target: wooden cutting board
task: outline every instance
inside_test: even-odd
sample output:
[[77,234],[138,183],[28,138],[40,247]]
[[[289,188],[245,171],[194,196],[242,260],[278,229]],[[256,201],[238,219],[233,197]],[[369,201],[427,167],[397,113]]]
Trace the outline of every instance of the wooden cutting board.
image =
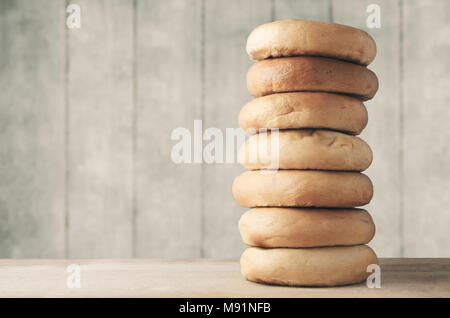
[[[381,271],[381,288],[369,289],[365,283],[348,286],[329,288],[284,287],[258,284],[247,281],[239,274],[239,262],[235,259],[157,259],[143,260],[139,259],[109,260],[102,259],[88,260],[36,259],[24,260],[6,259],[0,260],[0,297],[450,297],[450,259],[407,259],[393,258],[389,259],[380,259]],[[80,288],[76,288],[76,281],[80,282]]]

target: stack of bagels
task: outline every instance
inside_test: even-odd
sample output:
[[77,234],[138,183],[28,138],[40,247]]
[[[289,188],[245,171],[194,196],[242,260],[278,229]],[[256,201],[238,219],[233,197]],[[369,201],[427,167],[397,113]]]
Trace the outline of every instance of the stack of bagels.
[[[251,209],[241,216],[239,227],[243,242],[249,246],[241,257],[241,273],[250,281],[282,285],[331,286],[362,282],[368,277],[367,266],[378,263],[375,253],[366,245],[374,236],[375,226],[368,212],[358,207],[368,204],[373,194],[373,187],[369,178],[362,172],[372,163],[372,152],[367,143],[357,136],[366,127],[368,116],[363,101],[371,99],[378,89],[378,80],[375,74],[366,67],[375,57],[376,47],[374,40],[364,31],[338,24],[295,20],[286,20],[261,25],[251,32],[247,42],[247,53],[256,62],[247,73],[247,87],[254,99],[241,110],[239,117],[240,127],[251,135],[240,151],[239,158],[244,167],[249,170],[236,178],[231,189],[238,204]],[[277,157],[275,168],[273,164],[274,153]],[[276,136],[276,148],[271,142]]]

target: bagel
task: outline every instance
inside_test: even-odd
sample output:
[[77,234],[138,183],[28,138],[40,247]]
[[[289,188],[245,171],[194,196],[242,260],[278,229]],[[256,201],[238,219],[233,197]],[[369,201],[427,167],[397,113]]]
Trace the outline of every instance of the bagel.
[[239,230],[243,241],[246,245],[271,248],[280,247],[301,248],[308,247],[337,246],[367,244],[374,237],[375,231],[375,226],[371,216],[366,210],[360,209],[323,209],[301,208],[255,208],[248,211],[242,215],[239,221]]
[[373,187],[369,178],[364,174],[357,172],[347,172],[292,170],[268,171],[257,170],[259,171],[248,171],[235,178],[232,187],[232,193],[237,203],[242,206],[251,208],[254,207],[327,207],[346,208],[360,206],[370,203],[373,193]]
[[245,105],[239,113],[239,125],[245,132],[250,133],[255,132],[261,129],[268,129],[277,128],[282,129],[315,128],[323,128],[336,130],[351,134],[360,134],[367,124],[368,120],[368,114],[365,106],[359,99],[344,95],[318,92],[296,92],[292,93],[287,93],[273,94],[254,99]]
[[365,245],[356,245],[358,246],[334,247],[304,248],[299,249],[289,248],[279,248],[267,249],[255,247],[251,247],[246,249],[240,258],[241,274],[248,280],[255,282],[283,285],[298,286],[332,286],[352,284],[362,282],[371,274],[367,271],[367,267],[372,264],[377,264],[377,259],[376,255],[371,248]]
[[346,94],[355,96],[363,100],[369,100],[374,96],[378,89],[378,80],[376,75],[370,70],[363,66],[343,61],[320,57],[286,57],[283,58],[263,60],[254,64],[249,70],[247,74],[247,86],[251,95],[255,97],[259,97],[275,93],[291,92],[298,91],[314,91]]
[[333,23],[296,20],[285,20],[268,23],[261,25],[254,29],[250,34],[247,41],[246,50],[252,60],[258,61],[264,59],[271,58],[306,55],[322,56],[345,60],[367,66],[371,62],[372,62],[376,54],[376,43],[370,35],[362,30],[351,27]]
[[339,132],[324,130],[315,130],[306,129],[302,130],[295,130],[268,132],[263,132],[252,136],[244,143],[239,152],[239,161],[247,170],[256,170],[268,168],[276,169],[323,170],[358,171],[362,171],[368,168],[372,161],[372,152],[368,144],[359,137],[347,135]]

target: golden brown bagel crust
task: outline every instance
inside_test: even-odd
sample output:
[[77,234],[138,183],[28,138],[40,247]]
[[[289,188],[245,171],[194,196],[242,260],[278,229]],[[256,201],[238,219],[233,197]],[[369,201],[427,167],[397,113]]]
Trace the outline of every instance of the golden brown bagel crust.
[[270,129],[274,128],[285,129],[312,128],[324,128],[341,131],[352,134],[360,134],[365,127],[368,121],[368,114],[365,106],[359,99],[344,95],[318,92],[295,92],[293,93],[287,93],[273,94],[254,99],[245,105],[240,112],[239,117],[239,124],[242,129],[249,133],[256,132],[262,129]]
[[283,20],[269,23],[259,26],[252,31],[248,37],[246,49],[251,59],[258,61],[264,59],[272,57],[283,57],[305,55],[321,56],[335,58],[349,61],[364,65],[370,64],[373,60],[376,54],[376,43],[370,35],[362,30],[347,26],[333,23],[311,21],[293,20]]
[[378,80],[375,73],[365,67],[351,63],[327,58],[317,57],[287,57],[285,58],[263,60],[254,64],[249,70],[247,74],[247,86],[251,95],[255,97],[259,97],[275,93],[291,92],[298,91],[313,91],[348,94],[353,95],[364,100],[372,99],[378,89]]
[[250,246],[266,247],[270,248],[279,247],[294,247],[292,248],[354,245],[367,244],[373,237],[375,233],[375,226],[372,218],[366,210],[360,209],[323,209],[301,208],[253,208],[242,215],[239,221],[239,228],[242,239],[244,243]]
[[377,264],[377,259],[376,255],[371,248],[365,245],[356,245],[358,246],[335,247],[303,248],[296,249],[292,248],[278,248],[268,249],[253,247],[246,249],[242,255],[240,261],[242,275],[248,280],[255,282],[283,285],[298,286],[332,286],[352,284],[365,281],[370,274],[366,271],[368,266],[372,264]]
[[368,168],[372,161],[372,152],[368,144],[359,137],[349,135],[338,132],[326,130],[316,130],[305,129],[301,130],[288,130],[275,132],[273,133],[269,132],[256,134],[250,137],[241,148],[239,152],[239,161],[247,170],[257,170],[270,168],[308,170],[362,171]]
[[373,187],[369,178],[364,174],[356,172],[313,171],[300,170],[282,170],[278,171],[248,171],[235,178],[232,187],[232,193],[237,203],[242,206],[251,208],[254,207],[326,207],[347,208],[365,205],[369,203],[373,194]]

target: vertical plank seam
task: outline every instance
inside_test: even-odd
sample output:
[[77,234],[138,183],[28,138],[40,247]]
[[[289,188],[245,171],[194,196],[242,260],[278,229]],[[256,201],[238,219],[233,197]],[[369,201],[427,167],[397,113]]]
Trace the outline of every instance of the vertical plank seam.
[[[205,0],[201,0],[201,5],[200,12],[201,16],[200,23],[201,34],[200,43],[200,56],[200,83],[200,104],[201,120],[204,125],[205,114],[205,86],[206,82],[205,73],[205,31],[206,24],[205,17]],[[204,189],[205,185],[205,167],[202,159],[201,167],[200,196],[201,200],[200,205],[200,234],[200,257],[203,258],[205,257],[205,199],[204,195],[205,193]]]
[[275,1],[277,0],[271,0],[270,5],[270,19],[272,22],[275,21],[276,15],[276,6]]
[[328,5],[328,18],[329,22],[333,22],[334,18],[333,7],[333,0],[329,0]]
[[[64,30],[64,68],[64,117],[64,163],[65,167],[64,184],[64,258],[70,258],[69,231],[70,226],[69,219],[70,214],[69,207],[69,192],[70,170],[69,159],[70,153],[69,149],[70,141],[70,118],[69,89],[69,70],[70,72],[69,38],[70,34],[68,28],[65,24],[63,24]],[[66,9],[68,6],[70,1],[66,0],[64,8],[64,18],[66,15]]]
[[132,167],[131,210],[132,217],[131,232],[131,254],[134,259],[137,255],[137,213],[138,215],[137,206],[137,175],[136,171],[137,157],[137,80],[137,30],[137,7],[138,5],[137,0],[133,0],[132,27],[133,27],[132,44],[133,55],[132,70],[132,130],[131,134],[132,142],[132,154],[131,163]]
[[398,162],[399,172],[399,225],[400,249],[400,257],[404,257],[405,247],[404,222],[404,110],[405,106],[404,95],[404,5],[403,0],[399,0],[399,49],[399,101],[400,105],[399,124],[399,158]]

